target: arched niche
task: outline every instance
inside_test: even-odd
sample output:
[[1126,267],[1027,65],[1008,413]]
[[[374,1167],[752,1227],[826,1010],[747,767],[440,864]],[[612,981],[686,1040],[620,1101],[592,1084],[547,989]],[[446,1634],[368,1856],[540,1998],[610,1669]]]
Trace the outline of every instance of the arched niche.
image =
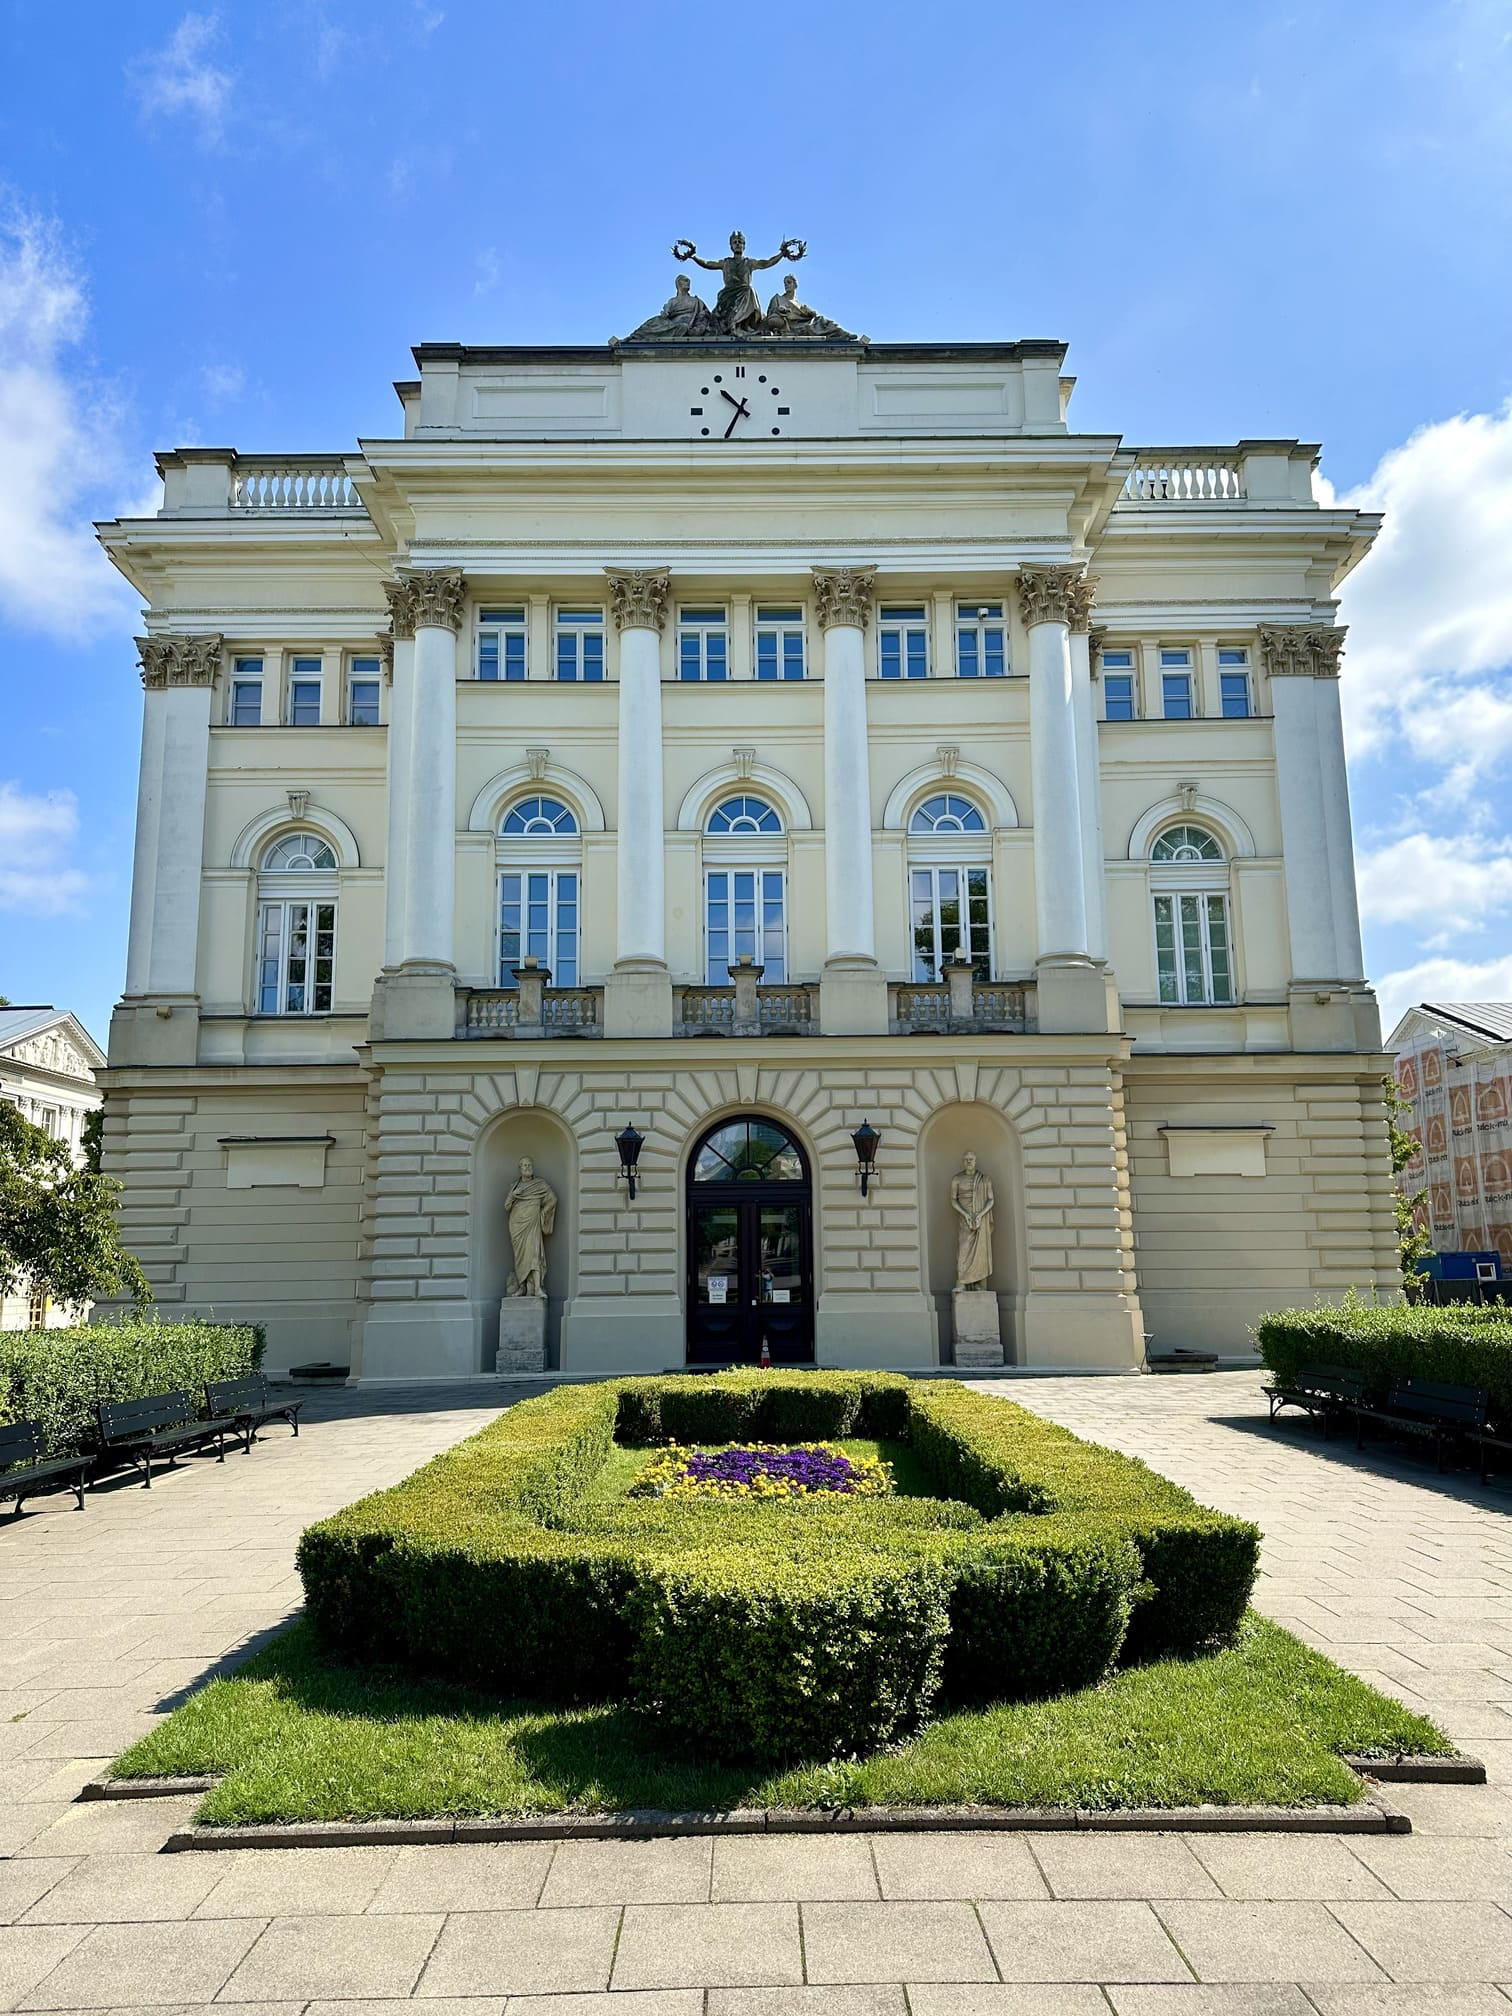
[[979,1102],[955,1102],[934,1111],[920,1131],[918,1150],[921,1234],[925,1294],[937,1317],[941,1362],[952,1362],[951,1297],[955,1282],[958,1219],[950,1204],[950,1182],[960,1172],[967,1150],[976,1152],[979,1171],[989,1178],[994,1190],[993,1271],[988,1286],[998,1295],[1006,1362],[1019,1362],[1018,1341],[1027,1282],[1021,1145],[1014,1129],[999,1108]]
[[560,1364],[560,1327],[563,1308],[576,1290],[578,1261],[578,1158],[575,1137],[557,1116],[541,1107],[509,1109],[481,1132],[475,1152],[470,1250],[471,1295],[478,1311],[482,1336],[482,1369],[492,1371],[497,1343],[499,1308],[511,1272],[512,1254],[505,1214],[505,1200],[519,1173],[518,1164],[526,1156],[534,1163],[534,1174],[548,1182],[558,1197],[554,1231],[547,1243],[548,1366]]

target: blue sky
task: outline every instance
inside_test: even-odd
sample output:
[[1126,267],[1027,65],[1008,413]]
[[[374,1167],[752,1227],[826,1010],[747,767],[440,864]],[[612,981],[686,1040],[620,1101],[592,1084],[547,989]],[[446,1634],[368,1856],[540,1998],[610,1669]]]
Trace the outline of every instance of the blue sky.
[[1512,531],[1512,5],[1028,5],[767,0],[752,8],[562,0],[547,8],[420,0],[204,6],[0,0],[0,993],[73,1007],[101,1037],[123,973],[140,705],[133,598],[96,554],[87,523],[152,498],[152,449],[197,441],[257,450],[343,449],[398,426],[390,380],[409,374],[412,341],[600,341],[650,314],[670,290],[672,238],[808,238],[803,297],[877,339],[1062,337],[1079,380],[1072,424],[1140,443],[1218,443],[1279,434],[1321,441],[1332,490],[1389,510],[1388,534],[1346,594],[1346,690],[1369,963],[1390,1015],[1412,998],[1511,997]]

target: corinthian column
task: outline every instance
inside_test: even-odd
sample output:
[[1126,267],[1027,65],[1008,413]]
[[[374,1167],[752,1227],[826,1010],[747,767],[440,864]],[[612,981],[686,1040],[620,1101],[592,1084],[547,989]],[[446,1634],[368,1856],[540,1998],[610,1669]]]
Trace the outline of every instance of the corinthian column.
[[884,1033],[887,1026],[886,982],[875,957],[872,827],[864,642],[872,602],[874,568],[814,570],[818,617],[823,639],[824,823],[826,906],[826,960],[821,979],[821,1028],[826,1034]]
[[1068,601],[1069,637],[1074,707],[1074,732],[1083,865],[1088,951],[1096,962],[1106,961],[1108,950],[1106,915],[1105,867],[1099,744],[1091,666],[1090,624],[1097,581],[1085,575],[1073,585]]
[[419,569],[386,588],[395,634],[394,692],[390,727],[389,888],[386,905],[386,954],[394,969],[385,975],[381,1026],[384,1037],[448,1038],[455,1030],[454,912],[455,908],[457,638],[463,621],[464,587],[461,572]]
[[1055,1031],[1106,1029],[1109,1021],[1107,992],[1093,958],[1088,918],[1088,838],[1095,821],[1095,778],[1085,774],[1090,736],[1090,693],[1078,733],[1079,684],[1090,686],[1090,673],[1079,683],[1073,670],[1072,625],[1084,636],[1090,605],[1090,587],[1080,569],[1067,566],[1020,569],[1017,585],[1029,642],[1031,765],[1038,954],[1037,967],[1039,1027]]
[[605,1027],[610,1036],[662,1036],[671,1034],[672,1000],[665,941],[665,827],[660,650],[669,594],[669,576],[665,570],[606,570],[613,616],[619,635],[618,803],[616,861],[616,961],[606,986]]

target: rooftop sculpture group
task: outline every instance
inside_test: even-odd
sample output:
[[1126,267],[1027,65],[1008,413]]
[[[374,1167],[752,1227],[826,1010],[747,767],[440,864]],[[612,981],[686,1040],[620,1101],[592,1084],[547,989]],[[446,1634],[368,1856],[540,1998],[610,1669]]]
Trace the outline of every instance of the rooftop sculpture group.
[[787,239],[770,258],[749,258],[744,235],[737,230],[730,235],[730,255],[723,259],[704,259],[691,240],[679,239],[672,248],[674,258],[720,274],[723,283],[712,309],[693,293],[688,275],[677,275],[674,294],[657,313],[621,340],[630,342],[730,339],[864,340],[798,300],[796,275],[785,275],[782,292],[772,295],[764,314],[751,277],[786,260],[795,262],[806,256],[806,241]]

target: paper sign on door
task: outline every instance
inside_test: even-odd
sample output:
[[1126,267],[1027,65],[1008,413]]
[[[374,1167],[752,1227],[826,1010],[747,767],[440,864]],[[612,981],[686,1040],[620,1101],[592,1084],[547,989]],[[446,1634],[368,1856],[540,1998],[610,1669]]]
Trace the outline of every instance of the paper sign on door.
[[711,1305],[722,1305],[726,1303],[727,1297],[728,1277],[720,1276],[709,1276],[707,1282],[708,1298]]

